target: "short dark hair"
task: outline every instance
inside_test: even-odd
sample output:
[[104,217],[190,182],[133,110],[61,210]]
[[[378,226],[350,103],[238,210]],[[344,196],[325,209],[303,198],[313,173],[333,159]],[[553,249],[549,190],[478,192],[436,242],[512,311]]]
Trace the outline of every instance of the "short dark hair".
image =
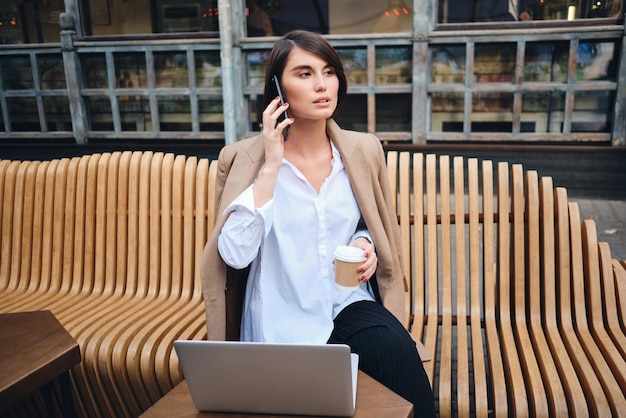
[[277,97],[277,92],[272,79],[275,74],[280,80],[289,54],[294,47],[298,47],[325,60],[334,71],[339,80],[338,101],[334,114],[338,112],[344,101],[347,91],[347,81],[341,60],[335,49],[331,46],[329,42],[319,34],[312,32],[301,30],[295,30],[286,34],[275,43],[270,53],[266,69],[264,94],[263,99],[263,110],[267,107],[272,100]]

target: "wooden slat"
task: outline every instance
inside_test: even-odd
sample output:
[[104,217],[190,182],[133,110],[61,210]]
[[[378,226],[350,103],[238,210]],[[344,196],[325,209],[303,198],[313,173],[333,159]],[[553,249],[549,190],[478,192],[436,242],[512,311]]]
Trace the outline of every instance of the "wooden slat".
[[584,350],[577,336],[574,321],[575,316],[573,311],[574,301],[572,294],[571,272],[572,268],[572,250],[568,202],[566,190],[562,188],[555,188],[556,240],[557,263],[558,267],[556,273],[558,302],[559,308],[559,327],[565,345],[576,372],[579,381],[585,393],[585,398],[589,412],[593,416],[611,416],[611,411],[609,402],[596,375],[592,364],[584,353]]
[[421,342],[424,334],[427,294],[426,296],[425,257],[424,218],[424,155],[421,153],[414,153],[413,158],[413,235],[412,237],[413,253],[412,286],[413,286],[412,305],[413,322],[411,332],[414,338]]
[[615,348],[621,353],[622,358],[626,359],[626,337],[620,326],[618,315],[619,310],[616,297],[616,293],[610,247],[607,242],[599,242],[598,247],[599,258],[600,264],[601,282],[599,283],[602,294],[601,299],[593,302],[601,309],[604,320],[604,328],[610,336]]
[[12,262],[11,262],[13,246],[13,212],[15,185],[15,177],[20,163],[15,161],[10,163],[2,165],[3,184],[2,191],[2,216],[0,228],[2,233],[1,237],[0,256],[0,290],[12,290],[14,285],[10,282]]
[[[541,252],[539,255],[541,272],[530,279],[539,281],[541,298],[531,293],[533,300],[533,331],[538,332],[543,322],[547,344],[549,345],[550,353],[544,349],[541,353],[546,354],[542,360],[544,363],[553,361],[560,377],[560,382],[552,382],[557,377],[555,371],[550,372],[544,365],[543,371],[544,377],[549,386],[562,382],[567,404],[567,410],[562,406],[553,406],[553,415],[558,411],[568,411],[569,416],[585,417],[589,415],[584,393],[575,370],[559,332],[558,323],[558,311],[559,306],[556,295],[559,291],[556,279],[557,266],[561,269],[560,260],[557,253],[556,228],[556,222],[554,198],[555,194],[551,177],[542,177],[540,185]],[[552,392],[551,398],[556,399],[556,395]]]
[[573,307],[575,328],[583,350],[594,369],[596,375],[608,399],[613,415],[617,416],[626,410],[626,402],[622,391],[601,351],[596,344],[589,328],[586,304],[586,293],[589,289],[584,277],[585,269],[583,263],[584,257],[582,231],[578,206],[575,202],[570,202],[568,206],[569,210],[571,257],[571,289],[573,293]]
[[425,369],[432,385],[434,385],[435,371],[435,366],[439,356],[437,351],[438,329],[438,313],[439,295],[438,272],[437,205],[437,176],[436,157],[431,154],[426,157],[426,236],[427,247],[425,252],[427,263],[426,276],[428,292],[427,303],[427,308],[426,331],[424,337],[424,345],[428,352],[432,354],[433,360],[424,364]]
[[36,240],[34,232],[34,218],[36,213],[35,202],[35,195],[37,175],[38,169],[41,164],[37,160],[28,164],[24,186],[24,205],[22,233],[22,242],[21,253],[24,254],[20,261],[21,280],[29,286],[24,288],[27,294],[32,295],[39,289],[39,277],[32,274],[32,263],[31,259],[33,252],[34,241]]
[[513,310],[511,303],[513,289],[511,285],[512,275],[509,258],[512,250],[511,243],[514,239],[511,235],[511,226],[509,218],[509,171],[508,164],[501,162],[498,166],[498,211],[497,215],[498,223],[497,241],[498,261],[498,291],[500,335],[501,346],[504,351],[503,355],[505,368],[505,374],[510,392],[508,398],[511,409],[510,413],[517,417],[525,417],[529,415],[528,395],[520,363],[519,353],[513,329],[514,325],[511,318]]
[[408,153],[404,152],[399,155],[399,179],[398,183],[399,189],[399,208],[398,208],[402,248],[403,271],[405,295],[405,311],[407,315],[404,321],[405,328],[410,328],[410,320],[411,310],[410,301],[411,297],[409,283],[411,276],[412,267],[411,258],[411,217],[410,213],[411,197],[410,184],[411,186],[411,169],[410,165],[411,161]]
[[[496,254],[500,254],[496,249],[496,232],[494,224],[494,206],[495,202],[494,195],[494,175],[492,162],[487,160],[482,162],[482,202],[484,217],[483,238],[484,300],[485,338],[486,340],[489,370],[489,375],[493,383],[494,376],[504,376],[509,383],[510,380],[505,373],[503,355],[500,341],[498,321],[500,314],[496,300],[499,300],[499,294],[497,280],[499,269],[496,263]],[[492,395],[492,407],[496,417],[508,417],[509,413],[507,393],[507,384],[495,384],[491,383],[490,388]],[[505,205],[498,200],[498,208]],[[498,226],[498,236],[501,230]],[[498,190],[502,189],[498,185]]]
[[[552,193],[547,193],[547,196],[540,195],[538,175],[536,171],[527,171],[526,176],[526,195],[527,253],[527,301],[528,321],[530,336],[544,385],[547,398],[547,405],[552,416],[566,415],[572,416],[568,409],[568,403],[553,356],[547,341],[542,322],[543,316],[543,308],[548,309],[547,304],[548,295],[544,294],[544,286],[551,279],[542,274],[541,269],[552,270],[554,265],[553,222],[544,225],[541,221],[549,214],[540,214],[541,206],[549,205],[552,198]],[[545,196],[549,201],[542,201]],[[553,289],[546,290],[553,294]]]
[[626,333],[626,263],[622,264],[619,260],[613,259],[612,262],[614,277],[616,291],[618,304],[618,309],[616,312],[619,319],[620,324],[622,331]]
[[467,306],[468,293],[466,279],[469,275],[466,269],[466,246],[465,223],[460,221],[465,219],[465,182],[464,161],[462,157],[455,157],[453,161],[454,185],[454,212],[455,216],[454,235],[454,262],[455,270],[453,278],[453,285],[456,292],[456,303],[452,305],[456,310],[456,351],[453,355],[456,359],[456,398],[458,416],[469,417],[471,412],[469,370],[470,366],[469,359],[468,326],[467,320],[469,313]]
[[[525,211],[523,172],[521,165],[514,164],[511,170],[512,186],[511,190],[513,219],[513,235],[512,240],[513,250],[511,260],[513,267],[513,282],[512,286],[513,294],[513,314],[514,329],[523,372],[526,381],[529,406],[532,413],[541,416],[548,416],[549,412],[546,396],[546,391],[529,336],[526,312],[527,291],[526,286],[526,260],[527,256],[526,252],[528,244],[526,236],[526,225],[525,218],[532,216]],[[531,288],[530,292],[536,290]]]
[[[388,151],[386,158],[386,162],[388,174],[390,185],[390,189],[392,196],[398,196],[398,151]],[[393,202],[394,209],[397,214],[398,202],[397,197]]]
[[[452,291],[451,225],[450,216],[451,199],[450,194],[450,158],[444,154],[439,161],[439,174],[440,178],[439,187],[441,223],[440,241],[438,246],[441,252],[441,272],[439,293],[441,304],[439,311],[441,316],[439,359],[439,413],[443,416],[450,416],[452,411],[452,342],[453,338],[452,319],[453,314]],[[436,264],[433,269],[437,268]]]
[[[612,373],[619,384],[620,388],[626,388],[626,363],[620,351],[614,344],[605,326],[603,305],[606,301],[602,291],[600,258],[599,254],[596,229],[594,220],[587,219],[582,222],[583,250],[585,265],[585,283],[589,324],[591,332],[595,341],[612,371]],[[622,401],[626,402],[623,390],[622,392]],[[607,258],[610,259],[610,253]]]

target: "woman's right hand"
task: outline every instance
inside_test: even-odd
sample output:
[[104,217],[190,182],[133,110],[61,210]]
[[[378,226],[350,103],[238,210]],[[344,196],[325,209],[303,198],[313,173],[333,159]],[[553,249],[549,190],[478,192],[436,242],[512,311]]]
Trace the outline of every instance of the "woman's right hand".
[[276,182],[284,154],[284,147],[283,132],[285,128],[293,122],[292,118],[286,119],[277,124],[280,115],[289,107],[288,104],[280,105],[280,99],[276,97],[267,107],[263,113],[263,119],[262,136],[264,143],[265,159],[263,168],[255,183],[253,191],[254,197],[255,207],[261,207],[273,197]]
[[282,160],[284,153],[284,131],[287,126],[293,123],[293,119],[289,118],[278,123],[279,117],[288,109],[289,104],[280,105],[280,100],[277,96],[267,107],[263,113],[263,122],[262,135],[264,140],[265,154],[265,165],[273,168],[277,168],[282,164]]

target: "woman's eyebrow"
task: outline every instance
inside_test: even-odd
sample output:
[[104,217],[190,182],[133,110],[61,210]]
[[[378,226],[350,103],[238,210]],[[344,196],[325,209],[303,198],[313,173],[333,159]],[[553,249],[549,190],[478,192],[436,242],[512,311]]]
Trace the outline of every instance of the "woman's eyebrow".
[[[303,65],[298,65],[291,68],[290,71],[298,71],[305,70],[312,71],[313,69],[314,68],[310,65],[305,65],[307,64]],[[330,65],[326,65],[321,69],[325,69],[330,68],[332,67]]]

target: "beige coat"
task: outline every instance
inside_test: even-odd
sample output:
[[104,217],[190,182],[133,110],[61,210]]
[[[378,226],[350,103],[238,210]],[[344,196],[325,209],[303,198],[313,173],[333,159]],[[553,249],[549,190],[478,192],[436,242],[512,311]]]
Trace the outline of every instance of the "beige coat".
[[[387,174],[384,153],[379,139],[373,135],[343,130],[330,118],[327,123],[327,132],[341,155],[362,215],[375,244],[378,260],[376,279],[381,299],[385,307],[389,310],[404,324],[405,316],[404,282],[402,268],[400,233]],[[223,213],[225,208],[254,181],[264,160],[264,148],[262,138],[255,136],[225,147],[220,151],[216,184],[216,199],[217,211],[216,224],[205,248],[202,259],[201,274],[207,319],[208,340],[238,339],[247,270],[234,270],[224,263],[218,253],[217,238],[227,218]]]

